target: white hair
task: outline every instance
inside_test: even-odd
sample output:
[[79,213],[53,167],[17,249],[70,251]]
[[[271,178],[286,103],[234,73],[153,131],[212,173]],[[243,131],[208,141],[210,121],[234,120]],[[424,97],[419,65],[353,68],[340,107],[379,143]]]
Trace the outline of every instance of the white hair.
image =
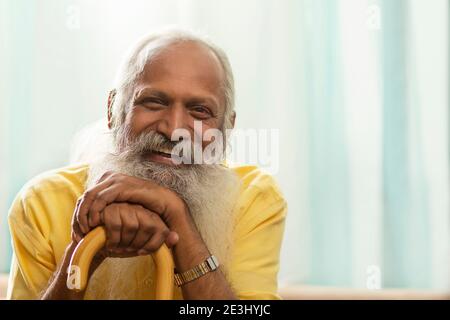
[[[117,75],[115,86],[117,92],[112,111],[112,131],[107,131],[104,118],[80,132],[75,139],[72,150],[72,163],[88,162],[90,166],[85,188],[93,187],[103,173],[110,170],[153,181],[177,193],[187,204],[198,231],[210,251],[220,259],[223,273],[227,279],[232,256],[236,206],[241,183],[234,171],[219,164],[179,167],[174,167],[143,161],[141,156],[143,148],[149,148],[155,141],[142,135],[135,141],[127,145],[126,149],[117,154],[114,146],[126,131],[124,122],[132,101],[134,88],[146,66],[156,54],[169,45],[185,41],[193,41],[206,46],[216,55],[223,68],[225,76],[223,86],[225,102],[223,132],[231,130],[234,107],[234,88],[232,71],[225,53],[207,40],[187,31],[172,29],[146,36],[135,45],[125,59]],[[153,267],[150,257],[134,257],[127,259],[107,259],[91,277],[85,298],[136,298],[136,291],[131,289],[132,279],[137,279],[139,275],[149,274]],[[148,292],[152,292],[151,284],[141,288]]]
[[171,28],[147,35],[141,39],[134,45],[126,56],[117,74],[115,84],[115,88],[117,92],[114,104],[112,110],[112,126],[114,138],[123,124],[131,102],[135,84],[139,79],[143,72],[146,65],[161,51],[170,45],[183,42],[194,42],[205,46],[213,52],[219,61],[224,71],[224,76],[223,91],[225,103],[223,130],[232,129],[232,123],[234,107],[234,81],[231,66],[225,52],[206,38],[187,30]]

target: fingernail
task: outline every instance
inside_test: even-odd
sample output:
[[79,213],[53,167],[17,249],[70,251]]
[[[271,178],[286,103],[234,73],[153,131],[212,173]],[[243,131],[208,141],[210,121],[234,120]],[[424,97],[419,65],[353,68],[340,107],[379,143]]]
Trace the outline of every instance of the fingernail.
[[146,255],[147,254],[146,250],[140,250],[136,253],[138,253],[138,255]]

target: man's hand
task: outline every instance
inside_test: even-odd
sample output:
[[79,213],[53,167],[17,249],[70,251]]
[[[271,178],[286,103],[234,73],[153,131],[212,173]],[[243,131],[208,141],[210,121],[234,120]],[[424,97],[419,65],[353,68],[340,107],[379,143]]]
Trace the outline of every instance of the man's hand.
[[[102,223],[102,211],[109,205],[113,203],[124,202],[140,205],[151,212],[158,215],[170,229],[177,215],[183,214],[187,213],[187,207],[182,199],[170,190],[162,187],[153,182],[117,173],[107,172],[102,176],[97,185],[89,189],[78,200],[72,223],[73,237],[77,242],[93,228]],[[132,224],[131,228],[136,225],[136,220],[132,220]],[[130,236],[125,235],[125,241],[128,241]]]
[[[174,192],[160,186],[153,182],[121,174],[109,172],[102,176],[97,185],[86,191],[82,197],[78,200],[73,219],[73,237],[77,242],[92,228],[107,221],[107,207],[113,204],[119,205],[124,203],[140,205],[140,209],[147,210],[160,218],[167,228],[172,231],[166,238],[169,243],[174,230],[181,240],[174,244],[172,250],[175,266],[180,272],[187,271],[202,262],[211,255],[207,247],[198,231],[185,202]],[[214,272],[210,272],[196,280],[181,286],[184,299],[236,299],[236,296],[219,268]],[[120,237],[118,225],[119,219],[112,217],[108,228],[109,247],[117,248],[117,255],[124,256],[123,249],[132,245],[132,250],[136,250],[136,245],[130,239],[134,231],[128,231],[129,234],[125,235],[120,227]],[[128,229],[135,230],[136,223],[127,220]],[[148,246],[144,250],[155,248],[151,240],[147,240]],[[113,207],[110,212],[117,212],[118,209]],[[118,216],[122,218],[122,214],[114,213]],[[134,254],[139,253],[139,248]],[[100,255],[98,262],[102,260]],[[142,244],[144,240],[138,243]]]
[[[100,224],[104,224],[107,235],[106,247],[98,252],[95,256],[90,266],[89,275],[91,275],[106,257],[127,257],[150,254],[158,249],[165,242],[169,247],[173,247],[178,241],[178,234],[170,231],[158,215],[146,209],[140,205],[125,203],[114,203],[106,206],[101,212]],[[42,293],[41,299],[82,299],[85,292],[77,292],[69,290],[66,285],[68,267],[75,248],[79,240],[75,240],[70,243],[67,248],[62,261],[53,276],[48,286]],[[73,222],[75,227],[78,228],[78,223]],[[75,235],[75,230],[73,230],[73,238]]]
[[101,221],[105,226],[107,237],[106,248],[108,256],[116,256],[125,257],[150,254],[158,249],[165,242],[170,248],[178,242],[178,236],[175,232],[171,232],[158,215],[150,211],[139,205],[124,203],[114,203],[107,206],[101,213]]

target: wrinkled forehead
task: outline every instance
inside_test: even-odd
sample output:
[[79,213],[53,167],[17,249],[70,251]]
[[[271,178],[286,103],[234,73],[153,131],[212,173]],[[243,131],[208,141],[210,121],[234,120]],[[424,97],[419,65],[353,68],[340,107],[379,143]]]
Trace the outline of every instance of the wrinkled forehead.
[[[144,71],[136,85],[135,92],[145,87],[151,87],[160,90],[175,91],[179,93],[190,93],[195,95],[199,95],[203,94],[208,95],[212,94],[223,99],[223,86],[225,78],[225,74],[220,61],[211,49],[205,45],[192,41],[185,41],[183,42],[171,44],[159,51],[145,66]],[[168,92],[169,94],[176,92]]]

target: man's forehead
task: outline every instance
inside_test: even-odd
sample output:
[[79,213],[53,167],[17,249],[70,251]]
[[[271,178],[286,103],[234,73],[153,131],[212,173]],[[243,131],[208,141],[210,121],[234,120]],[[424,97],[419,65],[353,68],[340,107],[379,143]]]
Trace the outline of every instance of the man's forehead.
[[211,49],[202,44],[190,41],[173,44],[163,49],[155,56],[150,61],[145,67],[140,83],[148,85],[154,83],[170,82],[175,84],[183,85],[187,85],[215,93],[219,93],[224,80],[224,72],[219,60]]

